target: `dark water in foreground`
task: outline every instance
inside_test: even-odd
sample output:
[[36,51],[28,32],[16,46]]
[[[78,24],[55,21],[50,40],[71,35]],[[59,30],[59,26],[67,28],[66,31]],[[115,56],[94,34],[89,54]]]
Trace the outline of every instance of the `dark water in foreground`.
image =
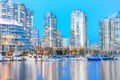
[[11,78],[13,80],[120,80],[120,62],[119,60],[113,61],[101,61],[95,62],[95,61],[90,62],[84,61],[71,61],[67,60],[65,61],[53,61],[35,62],[30,61],[22,62],[0,62],[0,80],[5,80],[9,78]]

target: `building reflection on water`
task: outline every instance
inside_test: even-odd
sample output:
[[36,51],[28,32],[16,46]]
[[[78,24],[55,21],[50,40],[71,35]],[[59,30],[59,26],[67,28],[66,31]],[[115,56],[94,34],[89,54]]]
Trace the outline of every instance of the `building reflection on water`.
[[120,63],[120,61],[105,61],[99,62],[101,61],[96,62],[78,61],[74,61],[66,60],[64,61],[50,61],[36,62],[28,61],[18,62],[20,61],[12,62],[0,62],[0,80],[4,80],[12,78],[10,79],[15,80],[120,80],[120,75],[119,77],[120,71],[120,67],[119,69]]
[[58,66],[58,62],[53,61],[51,62],[43,62],[42,65],[42,74],[43,80],[58,80],[58,70],[57,72]]
[[120,74],[119,76],[120,72],[120,68],[119,70],[120,65],[120,61],[105,61],[103,62],[102,63],[102,80],[120,80]]
[[102,80],[101,77],[101,65],[102,67],[101,61],[89,61],[88,64],[88,80]]
[[87,61],[82,61],[84,62],[80,61],[73,61],[71,64],[71,80],[88,80],[87,71]]
[[8,67],[7,64],[5,64],[3,63],[0,70],[0,74],[3,74],[1,75],[0,76],[0,80],[6,80],[6,77],[8,77],[8,69],[7,71]]
[[5,80],[9,79],[18,80],[37,80],[37,77],[36,66],[35,62],[2,62],[4,63],[0,63],[1,67],[0,65],[0,80]]

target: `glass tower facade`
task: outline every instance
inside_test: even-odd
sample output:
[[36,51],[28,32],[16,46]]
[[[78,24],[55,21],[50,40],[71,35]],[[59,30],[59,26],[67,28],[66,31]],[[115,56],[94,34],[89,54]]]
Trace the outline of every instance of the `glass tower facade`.
[[[8,23],[12,21],[17,23],[22,25],[20,27],[22,28],[21,31],[22,32],[14,32],[14,34],[17,33],[15,34],[20,35],[24,34],[24,37],[23,35],[21,41],[27,40],[27,42],[23,44],[27,46],[28,46],[26,50],[26,48],[24,48],[24,52],[25,50],[29,51],[35,49],[32,47],[37,46],[39,46],[39,31],[35,28],[34,27],[33,23],[34,24],[33,20],[34,16],[33,16],[34,14],[32,10],[26,8],[26,6],[22,3],[17,2],[13,2],[10,0],[2,0],[2,2],[0,2],[0,17],[3,21],[4,20],[8,21]],[[14,29],[15,31],[18,30],[19,27],[14,27]],[[6,27],[5,28],[7,29],[4,29],[9,31],[10,28]],[[17,26],[13,24],[11,25],[10,26]],[[8,24],[4,26],[8,26],[10,25]],[[1,23],[2,25],[0,26],[3,26],[3,24]],[[1,34],[3,34],[2,31]],[[1,40],[3,39],[1,38],[0,38]],[[27,50],[28,48],[30,50]],[[2,30],[2,27],[1,28]]]
[[100,47],[102,50],[109,51],[116,51],[120,52],[119,50],[120,48],[120,12],[116,13],[105,19],[100,21]]
[[62,32],[59,30],[57,30],[57,19],[55,15],[51,12],[49,12],[45,15],[44,20],[44,37],[45,38],[41,39],[41,43],[43,44],[40,44],[44,47],[62,47]]
[[63,41],[63,36],[61,31],[59,29],[57,32],[57,47],[63,47],[63,43],[62,45]]
[[69,48],[70,46],[70,39],[68,38],[63,38],[63,48]]
[[80,10],[74,10],[71,15],[71,47],[78,48],[87,48],[87,28],[86,21],[86,17],[85,13],[84,13]]
[[21,52],[28,51],[29,52],[32,47],[31,44],[30,40],[26,37],[26,32],[24,32],[24,28],[21,26],[23,25],[14,20],[8,19],[0,19],[0,52],[5,52],[6,53],[12,50],[13,51],[19,53],[17,52]]
[[44,20],[44,36],[45,44],[43,44],[47,47],[57,47],[57,26],[56,21],[57,23],[56,19],[56,16],[51,12],[50,12],[46,14]]

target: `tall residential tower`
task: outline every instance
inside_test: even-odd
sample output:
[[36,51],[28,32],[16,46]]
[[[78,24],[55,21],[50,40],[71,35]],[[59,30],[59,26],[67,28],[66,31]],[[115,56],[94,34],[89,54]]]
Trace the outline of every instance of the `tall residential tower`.
[[120,52],[120,12],[119,12],[117,13],[116,13],[107,18],[104,19],[100,21],[100,47],[102,50],[109,51],[115,51]]
[[86,17],[85,13],[80,10],[74,10],[71,15],[71,47],[78,48],[87,48],[87,28],[86,21],[87,23],[86,18]]
[[44,36],[45,44],[43,44],[47,47],[57,47],[57,30],[56,17],[52,12],[50,12],[46,14],[44,18]]
[[[12,0],[2,0],[2,2],[0,2],[0,42],[2,43],[6,43],[4,44],[0,44],[0,50],[1,48],[0,52],[6,52],[10,51],[12,47],[12,51],[14,51],[18,50],[22,52],[29,51],[33,51],[34,47],[35,46],[39,46],[39,32],[33,25],[33,18],[34,16],[33,11],[27,8],[26,7],[23,3],[16,2],[12,2]],[[5,51],[4,48],[8,49]],[[21,25],[16,25],[16,24],[20,24]],[[11,37],[8,37],[9,36]]]

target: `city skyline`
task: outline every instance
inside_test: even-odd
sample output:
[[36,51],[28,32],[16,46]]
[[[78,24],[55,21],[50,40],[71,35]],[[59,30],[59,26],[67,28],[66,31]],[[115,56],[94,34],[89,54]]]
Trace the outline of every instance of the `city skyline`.
[[[96,42],[99,42],[99,21],[114,13],[119,11],[120,10],[119,7],[120,7],[119,2],[118,0],[113,1],[111,0],[105,0],[107,1],[102,0],[94,1],[96,0],[88,1],[82,1],[84,0],[80,1],[76,0],[68,1],[69,0],[62,1],[58,1],[54,0],[50,1],[43,0],[45,1],[40,0],[42,1],[31,1],[31,2],[28,0],[11,0],[14,2],[21,2],[25,4],[26,6],[27,7],[34,11],[35,17],[34,16],[34,21],[35,27],[37,27],[40,31],[40,37],[43,38],[44,28],[43,24],[44,20],[44,17],[47,12],[53,12],[56,16],[58,18],[57,22],[58,20],[57,26],[58,24],[58,29],[60,29],[63,33],[63,37],[66,38],[70,38],[70,14],[71,14],[73,10],[77,9],[81,9],[84,13],[85,12],[88,17],[87,21],[88,29],[87,27],[88,31],[88,36],[89,44]],[[63,4],[64,5],[60,5],[59,3]],[[68,5],[66,4],[67,2],[68,4]],[[115,5],[113,6],[110,5]],[[107,3],[107,7],[106,5]],[[72,4],[73,3],[75,4]]]
[[[69,38],[70,36],[70,15],[74,9],[80,9],[85,12],[88,17],[88,24],[87,22],[88,28],[88,39],[90,44],[96,42],[100,41],[99,40],[99,21],[114,13],[119,11],[120,9],[119,10],[120,4],[119,6],[120,1],[118,0],[96,0],[98,1],[94,0],[90,1],[80,0],[81,1],[77,0],[70,0],[72,1],[66,0],[62,0],[58,1],[54,0],[50,1],[46,0],[42,1],[44,0],[35,1],[23,0],[11,0],[14,1],[18,1],[24,3],[25,3],[26,6],[30,8],[34,11],[35,17],[34,19],[35,25],[38,29],[39,27],[40,33],[40,37],[44,38],[43,37],[43,31],[44,25],[43,27],[44,15],[48,12],[53,12],[56,16],[58,18],[57,22],[58,20],[58,27],[63,33],[63,37],[65,38]],[[112,6],[113,5],[115,6]]]
[[90,1],[84,0],[0,0],[0,80],[46,80],[44,79],[51,80],[108,80],[120,80],[120,75],[119,77],[120,71],[119,67],[120,65],[120,1],[116,0],[88,0]]

